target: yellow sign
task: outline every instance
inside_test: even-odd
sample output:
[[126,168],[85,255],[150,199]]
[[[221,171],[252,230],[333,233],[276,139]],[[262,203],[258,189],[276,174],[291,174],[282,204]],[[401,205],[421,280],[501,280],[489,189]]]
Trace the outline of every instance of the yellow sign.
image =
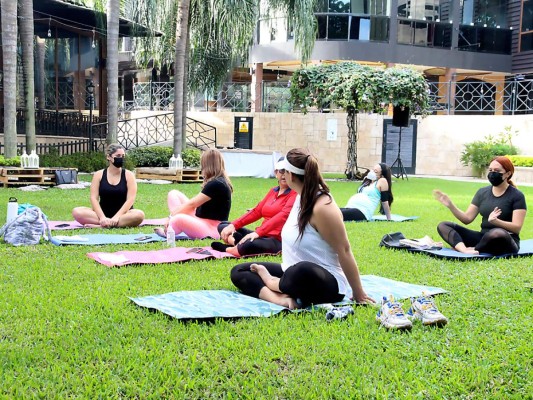
[[248,133],[249,131],[249,122],[239,122],[239,132],[242,133]]

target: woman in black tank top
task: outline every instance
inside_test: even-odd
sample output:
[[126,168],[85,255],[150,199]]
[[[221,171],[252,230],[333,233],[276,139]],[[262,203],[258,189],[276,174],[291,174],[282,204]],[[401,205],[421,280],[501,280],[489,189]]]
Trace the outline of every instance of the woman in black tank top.
[[134,174],[130,171],[123,168],[125,152],[123,147],[119,145],[111,144],[106,151],[106,158],[109,164],[106,169],[95,172],[92,181],[90,191],[90,197],[92,208],[86,207],[77,207],[73,209],[72,214],[75,220],[85,226],[101,227],[106,228],[138,226],[144,219],[144,213],[140,210],[133,209],[133,205],[137,191],[137,186]]

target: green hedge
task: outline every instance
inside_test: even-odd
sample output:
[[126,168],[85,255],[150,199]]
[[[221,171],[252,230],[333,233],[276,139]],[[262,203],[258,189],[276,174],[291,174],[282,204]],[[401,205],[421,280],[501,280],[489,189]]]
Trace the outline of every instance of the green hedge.
[[513,155],[508,155],[507,157],[512,161],[515,167],[533,167],[533,156]]
[[[136,148],[128,151],[128,156],[136,167],[168,167],[169,161],[173,154],[173,150],[171,147],[155,146],[150,147]],[[197,149],[187,149],[182,152],[182,156],[184,167],[192,168],[196,168],[200,167],[200,160],[201,152]]]

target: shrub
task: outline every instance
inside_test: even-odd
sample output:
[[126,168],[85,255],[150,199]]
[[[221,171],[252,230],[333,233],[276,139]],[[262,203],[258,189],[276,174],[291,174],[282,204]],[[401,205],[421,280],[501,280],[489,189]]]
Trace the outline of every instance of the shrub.
[[[61,167],[76,168],[81,172],[86,172],[90,173],[107,167],[107,162],[103,152],[91,152],[89,153],[78,153],[60,156],[58,154],[54,153],[47,154],[40,156],[40,166],[47,167]],[[133,162],[126,156],[125,163],[125,168],[132,170],[134,167]]]
[[512,155],[508,155],[509,159],[512,161],[514,166],[517,167],[533,167],[533,156]]
[[185,149],[182,154],[182,156],[183,162],[185,167],[194,168],[199,168],[200,166],[201,153],[200,150],[193,148],[188,148],[190,149]]
[[2,166],[6,166],[19,167],[20,165],[20,157],[17,156],[17,157],[9,159],[4,158],[4,156],[0,155],[0,165]]
[[135,167],[168,167],[169,161],[172,155],[173,151],[172,147],[158,146],[150,146],[152,147],[135,148],[128,151],[127,155],[132,161]]
[[512,144],[512,138],[517,132],[511,132],[511,127],[507,126],[502,133],[495,137],[491,135],[487,135],[484,140],[480,140],[465,144],[461,157],[462,164],[466,166],[471,165],[476,176],[481,176],[488,166],[493,158],[497,156],[511,155],[515,155],[518,153],[518,149]]

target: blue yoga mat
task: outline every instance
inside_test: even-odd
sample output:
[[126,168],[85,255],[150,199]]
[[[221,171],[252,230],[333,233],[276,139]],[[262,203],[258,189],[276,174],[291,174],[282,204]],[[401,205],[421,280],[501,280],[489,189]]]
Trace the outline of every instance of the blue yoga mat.
[[[149,234],[141,233],[134,234],[89,234],[66,236],[53,236],[50,241],[55,245],[59,246],[62,245],[94,245],[117,244],[137,244],[166,241],[165,239],[154,233]],[[188,239],[188,236],[184,234],[176,235],[176,240]]]
[[507,258],[531,256],[533,255],[533,239],[529,239],[520,241],[520,249],[518,253],[513,253],[496,256],[491,254],[483,253],[476,255],[462,253],[450,248],[443,248],[439,250],[419,250],[406,248],[408,251],[427,254],[434,257],[455,260],[485,260],[497,258]]
[[[266,301],[247,296],[238,292],[226,290],[202,290],[200,291],[183,291],[151,296],[130,299],[139,306],[157,310],[178,319],[232,318],[239,317],[268,317],[287,309]],[[397,299],[403,299],[420,295],[424,292],[429,295],[444,293],[447,290],[435,287],[412,284],[371,275],[362,275],[361,280],[366,293],[378,302],[382,297],[392,295]]]

